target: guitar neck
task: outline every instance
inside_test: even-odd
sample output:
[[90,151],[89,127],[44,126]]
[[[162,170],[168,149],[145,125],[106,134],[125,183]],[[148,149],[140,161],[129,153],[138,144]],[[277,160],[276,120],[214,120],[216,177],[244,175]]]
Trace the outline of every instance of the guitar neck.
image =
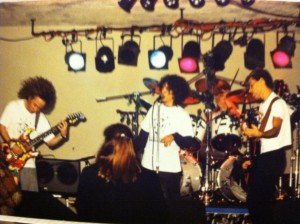
[[[48,135],[52,134],[57,135],[60,131],[58,127],[59,125],[58,123],[57,125],[53,127],[47,131],[39,135],[33,139],[30,140],[30,145],[31,147],[35,146],[40,143],[41,143],[43,139],[47,137]],[[65,120],[69,125],[74,124],[79,121],[85,121],[86,118],[85,117],[82,113],[72,113],[74,114],[69,114],[67,118]]]
[[55,135],[59,133],[58,125],[57,125],[53,127],[47,131],[43,133],[31,140],[30,141],[30,145],[31,147],[35,146],[43,141],[43,139],[47,137],[48,135],[53,134]]

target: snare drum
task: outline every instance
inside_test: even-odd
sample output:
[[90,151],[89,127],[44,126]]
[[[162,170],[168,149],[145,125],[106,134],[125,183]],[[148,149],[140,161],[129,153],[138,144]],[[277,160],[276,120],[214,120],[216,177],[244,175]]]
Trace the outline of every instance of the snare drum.
[[226,152],[224,151],[231,152],[236,151],[241,147],[241,143],[239,121],[236,119],[226,114],[221,114],[213,119],[211,127],[212,131],[212,135],[211,142],[212,147],[219,151]]

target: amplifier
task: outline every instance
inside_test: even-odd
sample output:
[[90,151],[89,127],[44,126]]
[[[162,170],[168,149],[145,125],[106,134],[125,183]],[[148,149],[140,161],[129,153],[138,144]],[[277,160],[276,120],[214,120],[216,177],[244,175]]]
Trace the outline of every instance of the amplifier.
[[80,160],[68,160],[54,159],[38,158],[36,161],[37,178],[38,182],[39,191],[45,191],[53,193],[66,194],[76,194],[78,185],[81,168],[80,170]]

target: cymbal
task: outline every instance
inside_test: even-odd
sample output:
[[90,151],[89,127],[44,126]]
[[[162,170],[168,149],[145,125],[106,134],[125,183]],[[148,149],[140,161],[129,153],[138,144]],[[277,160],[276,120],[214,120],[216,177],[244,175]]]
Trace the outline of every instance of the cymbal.
[[160,94],[159,82],[156,80],[149,78],[144,78],[143,81],[144,85],[152,92],[158,94]]
[[[213,94],[215,94],[215,95],[219,93],[223,90],[230,90],[230,86],[227,81],[226,81],[223,79],[216,78],[216,80],[215,84],[213,88]],[[206,79],[204,78],[205,79],[201,79],[197,81],[196,80],[195,86],[198,92],[205,92],[207,90],[206,87]]]
[[255,103],[259,102],[259,100],[253,97],[252,94],[249,93],[245,90],[247,89],[240,89],[238,90],[232,91],[227,94],[226,99],[236,104],[240,104],[247,103],[247,104],[251,103]]
[[200,99],[199,94],[195,91],[191,91],[190,95],[184,100],[183,104],[186,105],[192,105],[200,103]]

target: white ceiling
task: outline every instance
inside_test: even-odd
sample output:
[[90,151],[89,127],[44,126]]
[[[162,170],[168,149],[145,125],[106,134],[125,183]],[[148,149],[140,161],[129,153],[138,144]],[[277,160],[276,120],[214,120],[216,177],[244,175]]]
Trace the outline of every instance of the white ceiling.
[[[82,25],[87,26],[125,27],[134,25],[141,26],[168,24],[172,24],[180,18],[180,9],[174,10],[168,9],[164,4],[163,0],[158,0],[153,12],[145,11],[138,0],[129,14],[119,7],[118,0],[22,0],[0,0],[0,26],[21,26],[30,25],[30,19],[36,19],[36,25],[47,26],[63,25],[80,26]],[[272,0],[258,0],[249,8],[242,7],[240,0],[232,0],[228,6],[222,7],[218,7],[214,0],[207,0],[203,8],[198,9],[194,8],[190,5],[189,0],[179,0],[180,8],[184,8],[183,13],[184,19],[193,20],[199,23],[206,23],[219,22],[222,20],[226,22],[239,21],[245,22],[251,20],[261,18],[290,20],[299,18],[300,0],[288,0],[284,1]]]

